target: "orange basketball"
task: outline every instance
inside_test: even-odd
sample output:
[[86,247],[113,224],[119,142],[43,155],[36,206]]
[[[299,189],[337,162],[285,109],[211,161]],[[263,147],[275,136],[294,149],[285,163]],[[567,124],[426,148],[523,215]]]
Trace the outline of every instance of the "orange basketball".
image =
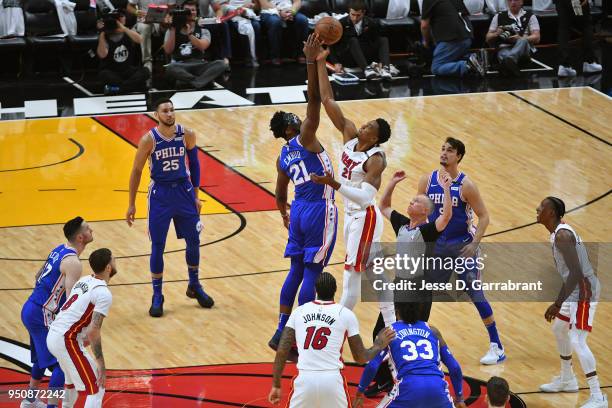
[[336,19],[332,17],[329,16],[321,18],[316,24],[315,27],[315,33],[317,33],[322,42],[327,45],[332,45],[339,41],[342,36],[343,30],[341,23]]

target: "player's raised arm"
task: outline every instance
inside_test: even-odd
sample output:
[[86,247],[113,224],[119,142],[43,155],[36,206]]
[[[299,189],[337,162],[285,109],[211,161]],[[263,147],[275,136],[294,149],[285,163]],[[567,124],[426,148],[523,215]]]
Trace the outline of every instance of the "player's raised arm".
[[280,166],[280,157],[279,157],[276,164],[277,170],[277,177],[275,193],[276,204],[279,211],[283,220],[285,227],[288,228],[289,226],[289,216],[288,209],[289,207],[287,202],[288,198],[288,186],[290,182],[290,179]]
[[419,179],[417,187],[417,194],[419,195],[423,194],[426,195],[427,193],[427,186],[429,179],[429,175],[422,175]]
[[130,227],[134,224],[136,209],[135,205],[136,195],[140,182],[143,169],[147,159],[154,147],[154,141],[149,132],[147,133],[140,140],[130,176],[129,187],[129,203],[126,215],[126,221]]
[[317,56],[317,66],[320,98],[328,116],[334,125],[342,134],[344,143],[356,137],[357,135],[357,129],[354,123],[350,120],[345,118],[342,111],[334,98],[332,88],[329,79],[326,66],[326,59],[329,52],[329,48]]
[[62,261],[60,265],[60,271],[64,274],[65,278],[64,286],[66,294],[70,293],[75,283],[81,278],[82,270],[82,265],[80,261],[77,256],[69,256]]
[[452,183],[452,179],[448,173],[444,173],[441,177],[441,183],[440,183],[443,188],[444,193],[443,202],[442,214],[438,216],[435,222],[436,228],[439,232],[443,231],[449,223],[452,216],[452,204],[450,191],[450,187]]
[[197,140],[196,136],[194,131],[190,129],[185,129],[185,142],[187,151],[186,151],[189,163],[190,179],[194,188],[196,205],[199,213],[201,208],[201,202],[199,198],[200,182],[200,166],[198,157]]
[[490,220],[488,212],[483,200],[475,183],[466,178],[462,188],[462,195],[465,200],[473,210],[478,218],[478,223],[475,235],[472,242],[464,247],[461,252],[461,255],[465,257],[470,257],[474,255],[479,244],[486,231]]
[[347,338],[349,343],[349,344],[353,357],[358,364],[365,364],[374,358],[379,353],[388,346],[388,344],[396,337],[395,331],[390,327],[386,327],[379,332],[374,342],[374,345],[368,349],[364,347],[362,339],[358,334]]
[[321,43],[315,33],[309,35],[303,49],[307,62],[307,91],[308,99],[306,116],[301,126],[300,133],[300,142],[308,150],[315,151],[319,151],[320,147],[316,138],[316,132],[318,128],[320,120],[320,109],[321,101],[319,91],[316,58],[320,50]]
[[276,353],[273,370],[273,385],[268,398],[269,402],[275,405],[279,403],[281,399],[281,380],[282,374],[290,349],[295,342],[295,329],[286,326],[283,331],[279,345]]
[[390,219],[392,211],[393,211],[391,202],[393,193],[395,188],[397,184],[406,178],[404,170],[395,172],[389,183],[385,189],[381,197],[378,202],[378,206],[381,212],[385,218]]
[[463,382],[462,371],[459,364],[452,354],[447,344],[443,338],[440,331],[435,326],[429,326],[438,340],[440,349],[440,359],[447,368],[449,372],[449,376],[455,393],[454,403],[456,408],[462,408],[467,407],[463,401],[463,390],[462,386]]

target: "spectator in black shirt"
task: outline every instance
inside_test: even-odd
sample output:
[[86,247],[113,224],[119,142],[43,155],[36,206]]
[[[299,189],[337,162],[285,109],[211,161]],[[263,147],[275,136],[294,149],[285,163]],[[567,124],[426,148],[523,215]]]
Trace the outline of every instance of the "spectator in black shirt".
[[343,65],[351,67],[357,66],[363,70],[366,79],[381,77],[389,80],[400,72],[390,64],[389,49],[389,43],[387,38],[381,35],[378,20],[366,16],[367,7],[364,0],[352,0],[349,6],[349,15],[339,20],[343,27],[343,33],[340,41],[331,47],[330,61],[334,63],[335,71],[339,74],[343,69]]
[[[406,178],[405,171],[396,171],[391,179],[378,203],[379,208],[383,216],[390,220],[397,237],[397,254],[402,256],[406,255],[411,258],[432,257],[435,243],[441,233],[446,227],[452,216],[452,210],[450,188],[452,180],[448,174],[442,176],[443,183],[440,185],[444,188],[443,211],[434,221],[428,222],[428,218],[434,209],[434,203],[425,195],[418,195],[411,200],[407,209],[408,217],[392,209],[391,200],[396,185]],[[387,365],[381,365],[373,383],[364,393],[367,397],[372,397],[381,392],[389,390],[394,383]],[[396,279],[424,279],[424,271],[420,270],[404,271],[396,270]],[[425,294],[427,298],[421,298],[423,305],[421,309],[422,315],[419,320],[428,321],[431,308],[431,294]],[[374,336],[385,325],[381,314],[374,328]],[[461,404],[463,400],[461,395],[455,395],[455,404]]]
[[101,20],[98,24],[98,28],[102,30],[99,35],[97,49],[97,55],[101,61],[100,68],[98,75],[104,85],[104,94],[112,94],[130,92],[146,89],[146,81],[150,75],[149,71],[140,65],[140,61],[136,59],[137,49],[143,41],[142,37],[136,31],[129,29],[124,26],[126,19],[124,11],[115,11],[114,16],[117,20],[115,29],[104,28],[104,24]]
[[469,13],[462,0],[423,0],[422,9],[421,31],[425,47],[432,47],[435,41],[431,71],[435,75],[461,77],[471,73],[484,76],[485,71],[476,54],[470,54],[469,50],[473,37],[473,29],[468,17]]
[[202,89],[225,72],[227,66],[222,60],[208,61],[204,60],[204,51],[211,45],[211,36],[209,31],[200,27],[196,24],[197,14],[197,8],[195,0],[189,0],[184,3],[184,9],[192,11],[187,20],[187,24],[178,31],[173,25],[166,33],[164,44],[164,51],[172,57],[172,61],[166,68],[166,78],[176,83],[176,87],[190,87],[198,89]]

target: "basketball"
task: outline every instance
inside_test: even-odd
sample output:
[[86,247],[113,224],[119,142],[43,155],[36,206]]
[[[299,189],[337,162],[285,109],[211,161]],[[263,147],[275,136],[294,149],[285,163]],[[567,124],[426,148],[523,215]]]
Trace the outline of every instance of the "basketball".
[[315,33],[317,33],[322,42],[327,45],[332,45],[339,41],[342,36],[343,31],[342,26],[338,20],[332,17],[329,16],[321,18],[316,24],[315,27]]

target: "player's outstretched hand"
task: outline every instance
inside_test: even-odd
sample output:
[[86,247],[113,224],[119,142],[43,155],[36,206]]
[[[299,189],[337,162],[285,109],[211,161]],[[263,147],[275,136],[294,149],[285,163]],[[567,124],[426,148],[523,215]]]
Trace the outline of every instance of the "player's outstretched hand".
[[313,33],[308,36],[308,39],[304,42],[304,46],[303,51],[307,62],[311,62],[315,61],[320,50],[321,43],[317,34]]
[[318,184],[323,184],[332,185],[335,181],[332,174],[331,173],[326,171],[324,176],[316,175],[318,174],[312,173],[310,175],[310,179],[314,182]]
[[440,173],[441,185],[444,190],[450,189],[451,183],[452,185],[452,179],[450,175],[446,172],[442,172]]
[[133,224],[135,220],[135,216],[136,210],[135,206],[129,206],[126,215],[126,221],[129,227],[130,225],[130,228]]
[[559,313],[560,309],[554,302],[553,304],[548,307],[545,313],[545,318],[548,322],[552,322],[555,317]]
[[277,387],[272,387],[272,388],[269,394],[268,399],[269,402],[274,405],[278,405],[280,403],[281,397],[281,389]]
[[377,336],[375,340],[375,344],[379,345],[382,349],[388,346],[390,342],[394,340],[396,336],[396,334],[393,328],[391,327],[386,327],[380,331]]
[[406,174],[405,171],[401,170],[400,171],[396,171],[393,175],[391,182],[394,184],[396,184],[400,182],[406,178]]
[[354,399],[352,403],[352,407],[355,408],[359,408],[363,407],[364,401],[364,394],[358,391],[357,392]]

